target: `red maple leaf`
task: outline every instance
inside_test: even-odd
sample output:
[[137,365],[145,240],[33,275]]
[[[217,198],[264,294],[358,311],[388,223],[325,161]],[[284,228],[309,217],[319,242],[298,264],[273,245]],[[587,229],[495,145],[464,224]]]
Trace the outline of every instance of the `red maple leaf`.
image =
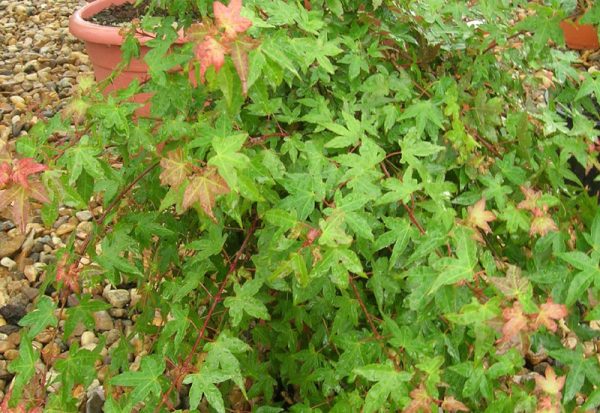
[[504,309],[502,314],[505,321],[502,330],[503,335],[499,342],[509,342],[522,331],[526,330],[528,325],[528,319],[524,313],[521,305],[517,300],[512,307]]
[[206,36],[197,46],[195,50],[195,54],[200,64],[200,78],[203,82],[205,73],[212,65],[217,73],[223,65],[225,60],[225,56],[228,52],[227,47],[218,41],[212,36]]
[[567,307],[562,304],[557,304],[553,302],[552,298],[548,298],[546,303],[542,304],[540,307],[540,311],[535,319],[533,323],[533,328],[538,329],[542,324],[549,330],[553,332],[557,331],[557,325],[555,320],[559,320],[564,318],[568,315]]
[[12,168],[10,164],[7,162],[3,162],[0,166],[0,189],[5,188],[11,181],[12,172]]
[[62,281],[67,288],[76,293],[80,293],[79,278],[79,274],[80,270],[77,265],[77,263],[68,264],[68,255],[64,254],[58,263],[56,269],[56,281],[60,282]]
[[242,17],[240,14],[242,7],[242,0],[231,0],[228,6],[226,6],[220,2],[217,1],[213,3],[213,9],[217,26],[225,31],[226,36],[232,39],[236,37],[238,33],[242,33],[251,27],[252,23],[249,19]]
[[25,158],[21,159],[18,159],[15,163],[12,175],[13,182],[18,183],[25,187],[29,187],[29,176],[43,171],[47,169],[47,166],[37,163],[33,158]]

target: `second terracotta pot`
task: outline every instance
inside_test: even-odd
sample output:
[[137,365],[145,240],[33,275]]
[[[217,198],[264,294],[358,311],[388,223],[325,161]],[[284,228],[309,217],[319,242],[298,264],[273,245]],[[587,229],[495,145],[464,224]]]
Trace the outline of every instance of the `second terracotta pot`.
[[587,24],[581,24],[576,21],[569,20],[565,20],[560,23],[560,26],[564,34],[566,44],[569,48],[578,50],[595,49],[600,48],[600,43],[598,37],[598,31],[595,26]]

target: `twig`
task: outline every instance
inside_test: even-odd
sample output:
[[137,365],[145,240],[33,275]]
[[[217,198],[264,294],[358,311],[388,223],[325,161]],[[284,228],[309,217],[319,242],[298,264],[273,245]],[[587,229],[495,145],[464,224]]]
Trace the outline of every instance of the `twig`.
[[[493,40],[490,44],[482,53],[483,54],[484,54],[495,48],[498,44],[496,40]],[[515,33],[507,38],[506,41],[509,41],[525,33],[525,31],[520,31],[516,33]]]
[[[258,220],[258,216],[253,222],[242,244],[236,253],[223,280],[221,282],[218,290],[214,297],[211,305],[206,315],[202,326],[199,331],[198,336],[192,348],[188,354],[182,365],[182,371],[187,373],[186,366],[189,366],[192,359],[204,337],[217,305],[222,300],[222,296],[229,279],[230,275],[236,271],[239,262],[246,249],[250,239],[257,228]],[[159,411],[163,404],[168,403],[168,397],[175,387],[175,385],[178,380],[174,380],[168,390],[163,395],[159,404],[155,409],[155,413]]]
[[382,338],[375,326],[372,320],[371,314],[368,311],[361,297],[352,277],[350,275],[349,281],[352,288],[362,310],[373,333],[377,340],[381,340]]
[[[426,231],[423,226],[419,222],[414,214],[414,210],[403,202],[400,202],[408,214],[409,218],[409,219],[412,223],[419,231],[421,235],[425,235]],[[387,178],[391,178],[391,176],[389,172],[383,163],[380,164],[380,165],[384,173]]]
[[[122,190],[109,205],[104,212],[98,219],[97,222],[99,225],[103,224],[106,218],[119,203],[135,185],[156,167],[160,164],[158,161],[148,167]],[[86,238],[79,248],[78,255],[83,256],[93,237],[91,232]]]

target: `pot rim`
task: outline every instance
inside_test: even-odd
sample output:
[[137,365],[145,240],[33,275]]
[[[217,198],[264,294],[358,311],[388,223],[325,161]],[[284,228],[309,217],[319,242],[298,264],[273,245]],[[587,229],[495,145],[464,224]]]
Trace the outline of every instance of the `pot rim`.
[[[120,27],[103,26],[86,20],[93,16],[114,5],[120,5],[126,3],[135,3],[136,0],[94,0],[75,11],[69,18],[69,30],[73,36],[86,42],[97,43],[109,45],[121,46],[124,41],[123,37],[120,33],[121,29]],[[149,33],[137,32],[136,36],[138,40],[142,45],[155,38]],[[176,42],[181,43],[186,42],[182,30]]]

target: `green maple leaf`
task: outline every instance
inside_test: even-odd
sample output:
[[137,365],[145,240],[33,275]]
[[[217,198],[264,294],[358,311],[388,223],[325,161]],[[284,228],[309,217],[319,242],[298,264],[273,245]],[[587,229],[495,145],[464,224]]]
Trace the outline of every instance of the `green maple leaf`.
[[[411,373],[403,371],[396,371],[391,365],[383,364],[371,364],[354,369],[353,373],[361,376],[368,380],[376,383],[370,388],[364,401],[363,412],[370,413],[382,410],[384,405],[392,393],[396,393],[401,389],[405,388],[404,383],[408,382],[413,377]],[[397,397],[397,393],[393,396]]]
[[39,352],[35,351],[31,343],[31,340],[23,339],[22,338],[19,349],[19,355],[9,366],[9,371],[17,374],[16,375],[13,384],[13,392],[12,394],[15,399],[19,399],[25,385],[31,380],[35,373],[35,365],[39,358]]
[[325,122],[321,123],[322,126],[338,135],[325,144],[325,147],[330,148],[342,148],[354,145],[356,145],[360,138],[363,136],[364,130],[362,123],[353,116],[346,112],[342,112],[342,116],[346,125],[346,126],[341,125],[340,122]]
[[375,247],[377,251],[390,245],[394,244],[389,262],[389,269],[393,268],[398,262],[401,255],[406,249],[410,241],[414,234],[414,230],[411,225],[406,219],[391,217],[384,217],[385,226],[390,230],[378,237],[375,243]]
[[394,177],[386,179],[383,183],[385,189],[390,190],[376,201],[377,205],[387,204],[388,203],[401,202],[406,203],[411,200],[411,195],[416,192],[422,189],[422,185],[412,177],[413,171],[411,167],[406,169],[406,170],[402,180]]
[[130,394],[130,399],[133,404],[143,401],[149,403],[149,396],[160,396],[162,391],[161,380],[160,380],[165,369],[165,363],[161,356],[154,355],[144,357],[141,362],[141,366],[139,371],[128,371],[112,378],[109,382],[113,385],[129,387],[133,388]]
[[[169,314],[170,314],[169,320],[164,327],[161,333],[157,348],[161,349],[163,354],[172,349],[176,351],[178,350],[185,337],[188,326],[190,322],[189,319],[189,308],[183,309],[180,303],[174,303],[171,307]],[[176,336],[172,340],[173,347],[171,347],[169,342],[173,336]]]
[[310,275],[312,277],[320,277],[326,275],[341,289],[346,289],[349,283],[348,278],[350,273],[361,275],[363,274],[363,268],[360,259],[353,250],[341,247],[339,248],[331,248],[324,253],[322,259],[314,267]]
[[350,235],[346,234],[345,229],[346,226],[345,221],[345,213],[339,209],[335,209],[325,220],[321,219],[319,223],[322,232],[319,238],[319,244],[325,246],[336,247],[339,245],[350,245],[354,239]]
[[249,316],[265,320],[269,320],[270,318],[267,308],[261,301],[254,296],[259,290],[262,283],[257,280],[253,280],[246,283],[241,288],[238,283],[234,285],[235,297],[227,297],[224,301],[224,306],[229,308],[229,312],[232,318],[232,324],[234,327],[238,326],[242,319],[244,312],[248,314]]
[[95,324],[93,313],[99,311],[106,310],[111,307],[110,304],[97,300],[92,300],[90,295],[86,294],[80,298],[79,304],[68,308],[65,310],[67,317],[64,328],[64,335],[65,339],[69,338],[79,322],[82,322],[88,329],[92,329]]
[[28,337],[34,337],[48,326],[54,327],[58,324],[58,320],[53,311],[56,310],[56,306],[52,300],[52,299],[46,296],[42,296],[38,302],[35,310],[24,317],[19,321],[19,325],[24,326],[29,326]]
[[587,10],[585,14],[581,17],[580,22],[580,23],[585,24],[589,24],[596,25],[600,24],[600,3],[594,1],[592,7]]
[[60,374],[58,379],[62,385],[61,389],[69,393],[76,384],[81,384],[85,387],[89,386],[96,376],[95,362],[101,358],[100,353],[104,346],[103,341],[98,343],[93,351],[85,349],[80,349],[76,341],[70,348],[68,357],[57,360],[54,367]]
[[208,403],[219,413],[225,413],[225,409],[223,397],[220,391],[215,384],[223,382],[231,378],[227,374],[217,371],[216,372],[210,371],[201,371],[200,373],[192,374],[187,376],[182,383],[191,384],[189,399],[189,404],[191,409],[195,409],[199,404],[203,397],[205,397]]
[[579,270],[571,282],[567,294],[565,304],[569,306],[573,305],[582,295],[587,288],[593,283],[596,287],[600,286],[600,253],[594,251],[590,256],[580,251],[570,251],[572,252],[558,253],[557,256],[574,267]]
[[400,120],[411,119],[415,119],[416,133],[416,137],[420,138],[426,130],[429,136],[435,138],[439,130],[443,128],[444,118],[443,114],[439,107],[430,100],[420,100],[407,107],[400,117]]
[[101,150],[89,144],[89,138],[85,136],[80,140],[79,144],[68,149],[63,157],[61,157],[61,163],[64,163],[70,173],[69,178],[69,185],[74,185],[84,169],[91,177],[98,179],[104,178],[105,175],[101,163],[98,159],[98,156],[101,152]]
[[534,33],[533,42],[539,50],[546,45],[549,39],[560,44],[564,43],[564,36],[559,24],[564,17],[561,13],[559,13],[553,8],[535,4],[531,6],[536,12],[535,14],[528,17],[514,27],[518,30],[524,30]]
[[472,279],[474,272],[475,265],[477,264],[477,247],[475,242],[472,237],[472,230],[465,227],[459,227],[455,229],[453,238],[456,249],[456,258],[445,257],[440,259],[435,265],[440,268],[440,272],[429,289],[428,294],[432,294],[445,285],[452,285],[459,281]]
[[217,340],[211,343],[207,343],[204,348],[207,353],[205,361],[205,367],[208,371],[217,372],[225,375],[235,383],[245,395],[245,389],[244,382],[240,367],[240,363],[235,354],[239,354],[250,351],[250,347],[240,339],[230,336],[228,331],[223,331]]
[[218,136],[214,137],[212,141],[212,146],[216,154],[208,160],[208,164],[217,167],[220,175],[224,178],[227,183],[232,190],[237,191],[238,187],[237,170],[242,170],[249,164],[249,158],[245,155],[239,152],[247,138],[247,134],[237,134],[235,135],[222,137]]

